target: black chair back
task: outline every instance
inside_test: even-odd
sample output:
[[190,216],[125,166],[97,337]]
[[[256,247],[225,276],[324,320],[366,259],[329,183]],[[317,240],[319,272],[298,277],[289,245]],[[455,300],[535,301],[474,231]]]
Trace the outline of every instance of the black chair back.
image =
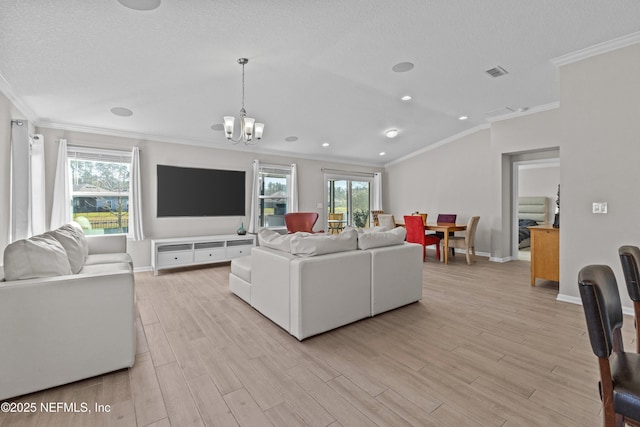
[[619,254],[625,279],[629,296],[633,301],[638,302],[640,301],[640,275],[639,271],[640,259],[640,248],[634,246],[627,245],[619,247]]
[[598,357],[608,359],[612,351],[623,351],[620,329],[623,323],[623,316],[619,292],[615,276],[611,268],[605,265],[591,265],[583,268],[579,273],[578,277],[579,289],[584,309],[589,337],[594,354]]

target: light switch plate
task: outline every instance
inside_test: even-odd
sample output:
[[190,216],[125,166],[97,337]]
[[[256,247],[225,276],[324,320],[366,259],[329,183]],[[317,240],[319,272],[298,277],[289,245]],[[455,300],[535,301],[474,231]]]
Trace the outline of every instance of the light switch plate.
[[592,211],[593,213],[606,214],[607,212],[607,203],[605,202],[594,202],[592,205]]

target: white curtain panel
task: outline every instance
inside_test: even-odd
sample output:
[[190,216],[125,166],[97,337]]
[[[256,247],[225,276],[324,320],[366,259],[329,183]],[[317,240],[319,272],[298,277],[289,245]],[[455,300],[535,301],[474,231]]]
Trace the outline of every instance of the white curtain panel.
[[31,230],[31,235],[43,234],[46,230],[45,183],[45,164],[44,139],[42,135],[37,134],[30,137],[30,185],[31,191],[30,210],[31,218],[30,222]]
[[253,161],[252,191],[251,195],[250,218],[248,233],[257,233],[259,228],[258,223],[258,201],[259,183],[260,163],[257,159]]
[[10,232],[9,241],[14,241],[26,238],[45,231],[44,168],[44,156],[43,137],[39,135],[29,136],[29,126],[27,121],[16,120],[11,122],[11,155],[10,164],[11,176],[10,199]]
[[132,153],[130,186],[129,193],[129,207],[128,234],[130,239],[137,241],[144,240],[142,213],[141,188],[139,147],[133,147]]
[[58,152],[55,175],[53,193],[50,227],[51,231],[69,222],[72,216],[71,211],[71,182],[69,178],[69,172],[67,148],[67,139],[60,139],[58,142]]
[[382,173],[376,172],[375,174],[374,172],[372,204],[371,209],[373,210],[383,210],[382,203]]
[[298,191],[298,179],[297,166],[295,163],[291,165],[291,181],[289,198],[290,202],[290,206],[288,210],[290,212],[296,212],[299,210],[298,203],[299,198]]

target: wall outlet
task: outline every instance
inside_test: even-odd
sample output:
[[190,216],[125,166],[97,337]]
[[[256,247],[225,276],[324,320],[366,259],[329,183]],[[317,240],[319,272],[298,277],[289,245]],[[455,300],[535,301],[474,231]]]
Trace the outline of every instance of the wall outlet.
[[321,203],[317,203],[316,207],[318,208],[316,209],[322,209],[323,207],[323,203],[319,202]]
[[607,212],[607,203],[605,202],[594,202],[592,205],[592,212],[595,213],[602,214],[606,214]]

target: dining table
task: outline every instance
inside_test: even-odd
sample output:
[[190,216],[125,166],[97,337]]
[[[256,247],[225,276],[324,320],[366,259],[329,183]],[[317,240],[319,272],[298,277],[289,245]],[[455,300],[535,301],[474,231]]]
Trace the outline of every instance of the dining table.
[[449,232],[464,231],[468,228],[466,224],[445,223],[428,223],[424,225],[425,230],[444,232],[443,241],[443,250],[444,248],[443,260],[445,264],[448,264],[449,248]]

